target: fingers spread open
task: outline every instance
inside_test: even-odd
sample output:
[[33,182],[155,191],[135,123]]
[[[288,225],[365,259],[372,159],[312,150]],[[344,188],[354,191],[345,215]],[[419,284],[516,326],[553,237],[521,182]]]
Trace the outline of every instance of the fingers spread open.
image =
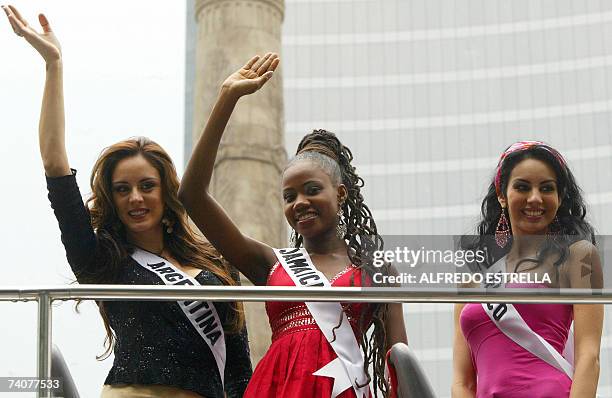
[[243,67],[243,69],[249,70],[255,63],[260,57],[259,55],[254,55]]
[[261,66],[262,65],[268,60],[271,55],[271,53],[267,53],[264,57],[259,59],[255,64],[251,66],[251,70],[257,73]]
[[43,32],[48,33],[52,31],[48,20],[44,14],[39,14],[38,18],[40,24],[43,29]]
[[262,75],[266,72],[267,72],[274,59],[276,59],[278,55],[269,53],[264,61],[257,70],[257,75]]
[[276,57],[272,62],[272,63],[269,68],[269,71],[275,71],[278,66],[280,63],[280,58]]

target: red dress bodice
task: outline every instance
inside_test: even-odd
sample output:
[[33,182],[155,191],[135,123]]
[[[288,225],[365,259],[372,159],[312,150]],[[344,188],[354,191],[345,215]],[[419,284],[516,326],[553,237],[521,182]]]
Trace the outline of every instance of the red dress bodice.
[[[333,378],[312,375],[337,357],[331,346],[320,330],[303,302],[266,302],[266,309],[272,332],[272,344],[258,364],[244,396],[253,398],[284,397],[318,397],[327,398],[331,396],[333,385]],[[366,331],[371,321],[370,306],[366,303],[341,303],[341,304],[359,341],[360,336],[359,325],[363,324]],[[333,287],[345,286],[362,286],[361,270],[353,266],[349,265],[329,281]],[[270,272],[267,285],[272,286],[294,286],[293,281],[281,265],[277,263]],[[339,395],[340,398],[355,398],[354,390],[350,388]]]

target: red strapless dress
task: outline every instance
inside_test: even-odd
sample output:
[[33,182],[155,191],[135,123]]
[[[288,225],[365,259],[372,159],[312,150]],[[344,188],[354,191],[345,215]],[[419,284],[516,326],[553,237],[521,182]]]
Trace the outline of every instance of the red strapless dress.
[[[266,309],[272,332],[272,342],[267,352],[257,365],[250,382],[244,394],[246,398],[290,397],[326,398],[332,397],[333,378],[312,375],[337,357],[331,346],[319,329],[304,303],[296,302],[266,302]],[[332,286],[361,286],[361,270],[350,265],[329,281]],[[359,318],[364,311],[368,311],[368,303],[351,303],[342,305],[357,337]],[[272,286],[294,286],[293,282],[282,266],[277,263],[270,272],[267,285]],[[340,398],[356,398],[354,390],[350,388],[339,395]],[[371,317],[367,314],[368,324]]]

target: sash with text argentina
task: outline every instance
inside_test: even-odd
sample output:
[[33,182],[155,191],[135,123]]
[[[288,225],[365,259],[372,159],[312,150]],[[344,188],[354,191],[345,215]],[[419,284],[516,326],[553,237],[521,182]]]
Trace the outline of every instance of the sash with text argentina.
[[[226,353],[225,338],[221,322],[218,314],[212,302],[204,301],[177,301],[177,303],[193,327],[205,342],[212,352],[215,359],[222,384],[224,384],[224,374],[226,359]],[[135,247],[134,253],[130,255],[140,266],[156,274],[165,284],[170,286],[187,285],[197,286],[201,285],[195,279],[179,269],[168,261],[154,254]]]

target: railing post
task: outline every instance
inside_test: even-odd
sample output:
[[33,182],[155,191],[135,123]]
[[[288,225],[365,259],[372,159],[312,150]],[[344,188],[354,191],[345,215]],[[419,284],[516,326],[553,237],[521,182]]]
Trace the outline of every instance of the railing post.
[[[52,301],[48,292],[43,291],[39,293],[38,302],[38,336],[37,359],[37,377],[42,380],[51,378],[51,347],[52,325],[51,319],[52,317]],[[51,390],[39,390],[36,397],[43,398],[51,397]]]

